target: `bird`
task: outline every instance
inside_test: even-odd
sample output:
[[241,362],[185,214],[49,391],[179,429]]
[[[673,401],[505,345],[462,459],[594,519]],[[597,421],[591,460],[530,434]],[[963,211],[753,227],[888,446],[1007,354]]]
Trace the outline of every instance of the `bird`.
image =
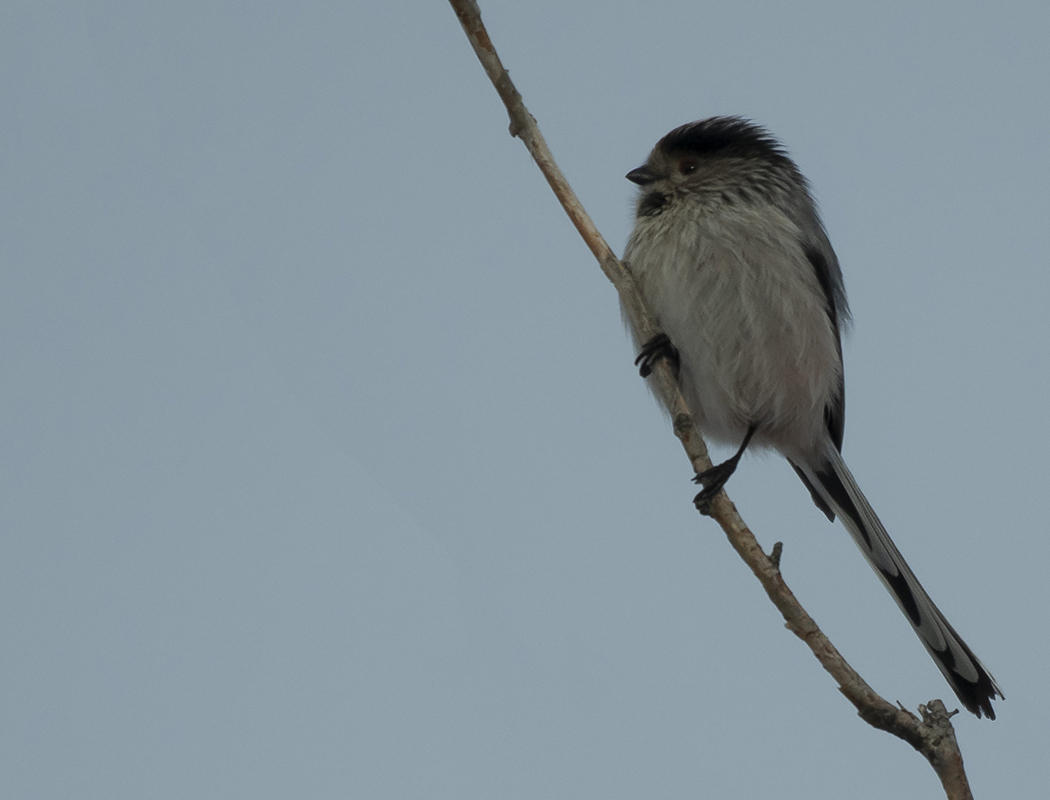
[[660,139],[643,164],[625,176],[638,187],[634,226],[623,254],[661,332],[645,341],[631,328],[639,353],[636,363],[644,379],[660,359],[667,359],[700,431],[712,440],[738,448],[731,458],[698,474],[694,480],[703,486],[693,502],[705,514],[749,447],[775,450],[785,457],[808,489],[815,505],[833,522],[838,517],[906,617],[964,707],[978,717],[995,718],[993,698],[1005,699],[996,681],[931,600],[880,521],[841,456],[846,412],[841,334],[851,319],[841,270],[807,181],[782,144],[765,128],[743,117],[719,116],[681,125]]

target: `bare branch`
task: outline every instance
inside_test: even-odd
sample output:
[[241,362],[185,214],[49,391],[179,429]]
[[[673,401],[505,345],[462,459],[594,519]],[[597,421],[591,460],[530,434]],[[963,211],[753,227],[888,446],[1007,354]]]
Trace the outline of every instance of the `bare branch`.
[[[627,315],[641,339],[649,339],[658,332],[653,317],[644,304],[628,266],[619,260],[599,232],[555,162],[533,116],[527,109],[500,60],[482,22],[479,8],[475,0],[449,0],[477,56],[508,110],[511,135],[520,138],[532,156],[574,225],[598,261],[601,269],[617,290]],[[697,473],[711,466],[705,444],[695,430],[689,410],[665,361],[661,361],[651,374],[657,389],[665,400],[675,422],[674,429]]]
[[[719,523],[734,549],[747,564],[785,620],[786,626],[805,643],[865,721],[906,741],[925,756],[938,775],[949,800],[972,800],[949,713],[939,699],[920,707],[921,718],[884,700],[852,669],[787,587],[779,569],[780,548],[775,546],[772,557],[766,555],[726,494],[720,493],[711,505],[711,516]],[[532,115],[528,111],[501,62],[483,24],[476,0],[449,0],[473,48],[510,115],[510,134],[522,140],[565,210],[619,294],[624,309],[641,340],[647,340],[659,332],[641,296],[628,265],[620,261],[598,231],[555,162]],[[675,435],[679,438],[696,473],[711,467],[707,450],[665,358],[655,364],[651,378],[671,411]]]

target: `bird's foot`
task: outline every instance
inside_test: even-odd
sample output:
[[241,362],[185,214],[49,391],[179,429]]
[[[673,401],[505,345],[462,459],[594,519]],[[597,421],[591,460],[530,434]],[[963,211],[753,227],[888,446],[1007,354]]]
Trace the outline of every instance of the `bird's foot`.
[[714,466],[695,476],[692,482],[703,485],[704,489],[695,496],[693,502],[699,512],[706,516],[711,516],[711,503],[717,494],[722,491],[723,487],[735,470],[737,465],[737,459],[730,459],[725,462]]
[[667,359],[676,377],[679,373],[680,363],[679,352],[665,333],[659,333],[644,344],[634,363],[638,366],[641,377],[645,378],[649,376],[655,363],[661,359]]

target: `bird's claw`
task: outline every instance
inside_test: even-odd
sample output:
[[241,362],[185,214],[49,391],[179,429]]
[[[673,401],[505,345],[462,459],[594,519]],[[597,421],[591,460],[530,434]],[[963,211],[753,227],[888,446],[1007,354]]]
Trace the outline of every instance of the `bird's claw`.
[[634,363],[638,366],[641,377],[646,378],[652,373],[653,367],[658,360],[666,358],[677,377],[680,366],[680,357],[678,351],[665,333],[659,333],[645,343]]

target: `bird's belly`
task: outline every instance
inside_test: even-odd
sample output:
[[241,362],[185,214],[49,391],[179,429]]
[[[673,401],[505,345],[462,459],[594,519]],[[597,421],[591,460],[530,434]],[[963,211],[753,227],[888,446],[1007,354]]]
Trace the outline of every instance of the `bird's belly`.
[[703,431],[713,438],[737,447],[750,425],[758,425],[755,442],[791,453],[810,443],[824,440],[824,410],[840,388],[841,364],[836,334],[819,295],[791,291],[776,280],[730,279],[716,274],[694,282],[695,295],[685,304],[681,297],[657,299],[655,312],[680,354],[682,389]]

